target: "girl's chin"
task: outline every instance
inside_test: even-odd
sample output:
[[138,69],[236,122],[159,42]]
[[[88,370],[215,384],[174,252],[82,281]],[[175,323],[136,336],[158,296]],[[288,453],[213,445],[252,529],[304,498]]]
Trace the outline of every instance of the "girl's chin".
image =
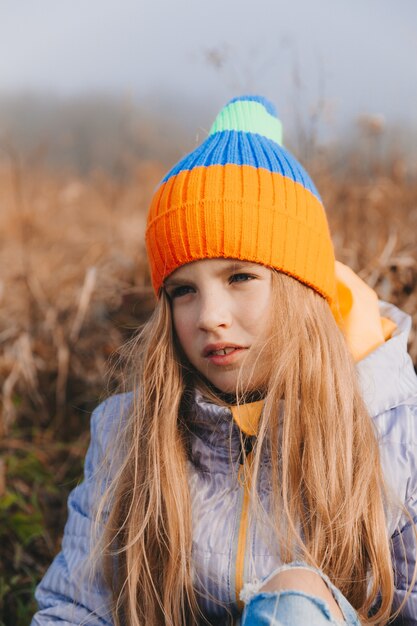
[[235,405],[239,400],[239,403],[245,402],[245,403],[258,401],[265,398],[266,392],[265,388],[261,387],[251,387],[238,392],[236,386],[236,380],[227,385],[223,380],[220,384],[216,384],[217,381],[206,379],[206,381],[212,392],[222,401],[229,405]]

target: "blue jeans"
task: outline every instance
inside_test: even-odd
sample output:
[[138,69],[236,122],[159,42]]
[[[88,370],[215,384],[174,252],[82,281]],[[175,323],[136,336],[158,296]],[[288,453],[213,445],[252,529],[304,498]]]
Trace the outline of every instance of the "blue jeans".
[[[246,592],[247,602],[242,617],[241,626],[326,626],[330,624],[343,624],[349,626],[360,626],[360,622],[355,610],[341,593],[322,572],[299,562],[279,567],[272,573],[271,577],[279,572],[290,568],[299,567],[307,568],[319,574],[326,583],[340,608],[344,618],[344,622],[337,622],[332,615],[326,602],[320,598],[301,591],[287,589],[274,592],[264,592],[254,591],[250,598]],[[264,581],[259,586],[263,585]]]

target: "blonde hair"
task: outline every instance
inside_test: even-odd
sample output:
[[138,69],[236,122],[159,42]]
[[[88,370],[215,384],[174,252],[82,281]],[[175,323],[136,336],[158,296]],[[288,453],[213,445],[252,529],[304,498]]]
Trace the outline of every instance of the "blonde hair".
[[[394,585],[386,518],[384,510],[385,492],[376,434],[360,393],[354,364],[326,301],[314,291],[282,273],[273,271],[273,298],[271,326],[259,357],[270,359],[264,407],[254,450],[252,489],[253,514],[268,520],[281,547],[282,561],[287,562],[300,557],[325,572],[356,609],[363,623],[384,624],[390,617]],[[152,317],[128,347],[133,378],[134,402],[121,436],[121,463],[98,507],[97,522],[105,525],[98,545],[103,557],[105,577],[114,597],[113,617],[117,626],[125,621],[131,626],[197,624],[201,618],[193,585],[191,557],[192,531],[187,472],[187,427],[182,404],[186,390],[195,385],[196,377],[176,346],[168,297],[163,291]],[[271,459],[272,500],[269,515],[263,510],[258,493],[261,463],[266,450]],[[368,622],[368,613],[380,593],[379,611]],[[246,391],[238,381],[236,397],[244,397]]]

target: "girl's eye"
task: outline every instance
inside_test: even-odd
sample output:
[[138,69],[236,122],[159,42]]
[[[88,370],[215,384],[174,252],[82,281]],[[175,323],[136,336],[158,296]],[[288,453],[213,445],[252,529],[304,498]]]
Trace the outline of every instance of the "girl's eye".
[[246,273],[241,272],[243,273],[237,273],[232,275],[229,280],[230,283],[237,282],[244,282],[249,281],[255,278],[253,275]]
[[169,295],[172,300],[179,297],[186,295],[192,292],[193,288],[189,286],[185,285],[181,285],[179,286],[174,288],[169,294]]

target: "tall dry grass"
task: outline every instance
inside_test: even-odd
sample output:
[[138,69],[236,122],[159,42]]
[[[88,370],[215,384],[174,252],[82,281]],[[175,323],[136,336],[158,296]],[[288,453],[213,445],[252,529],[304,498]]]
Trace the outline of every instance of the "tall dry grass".
[[[33,608],[32,591],[58,547],[66,514],[66,496],[81,475],[82,461],[88,441],[89,413],[107,388],[108,361],[131,332],[149,313],[153,305],[145,259],[143,238],[146,210],[153,190],[164,169],[156,162],[133,162],[129,176],[122,182],[96,171],[83,179],[23,165],[12,151],[0,166],[0,381],[1,396],[0,427],[1,440],[0,491],[0,624],[27,624]],[[336,178],[329,162],[312,163],[310,168],[327,207],[338,258],[356,270],[384,299],[392,301],[412,315],[417,326],[417,181],[407,177],[399,161],[394,161],[383,172],[363,173],[360,164],[348,166]],[[417,337],[414,331],[409,346],[413,358],[417,363]],[[118,384],[117,367],[108,385]]]

